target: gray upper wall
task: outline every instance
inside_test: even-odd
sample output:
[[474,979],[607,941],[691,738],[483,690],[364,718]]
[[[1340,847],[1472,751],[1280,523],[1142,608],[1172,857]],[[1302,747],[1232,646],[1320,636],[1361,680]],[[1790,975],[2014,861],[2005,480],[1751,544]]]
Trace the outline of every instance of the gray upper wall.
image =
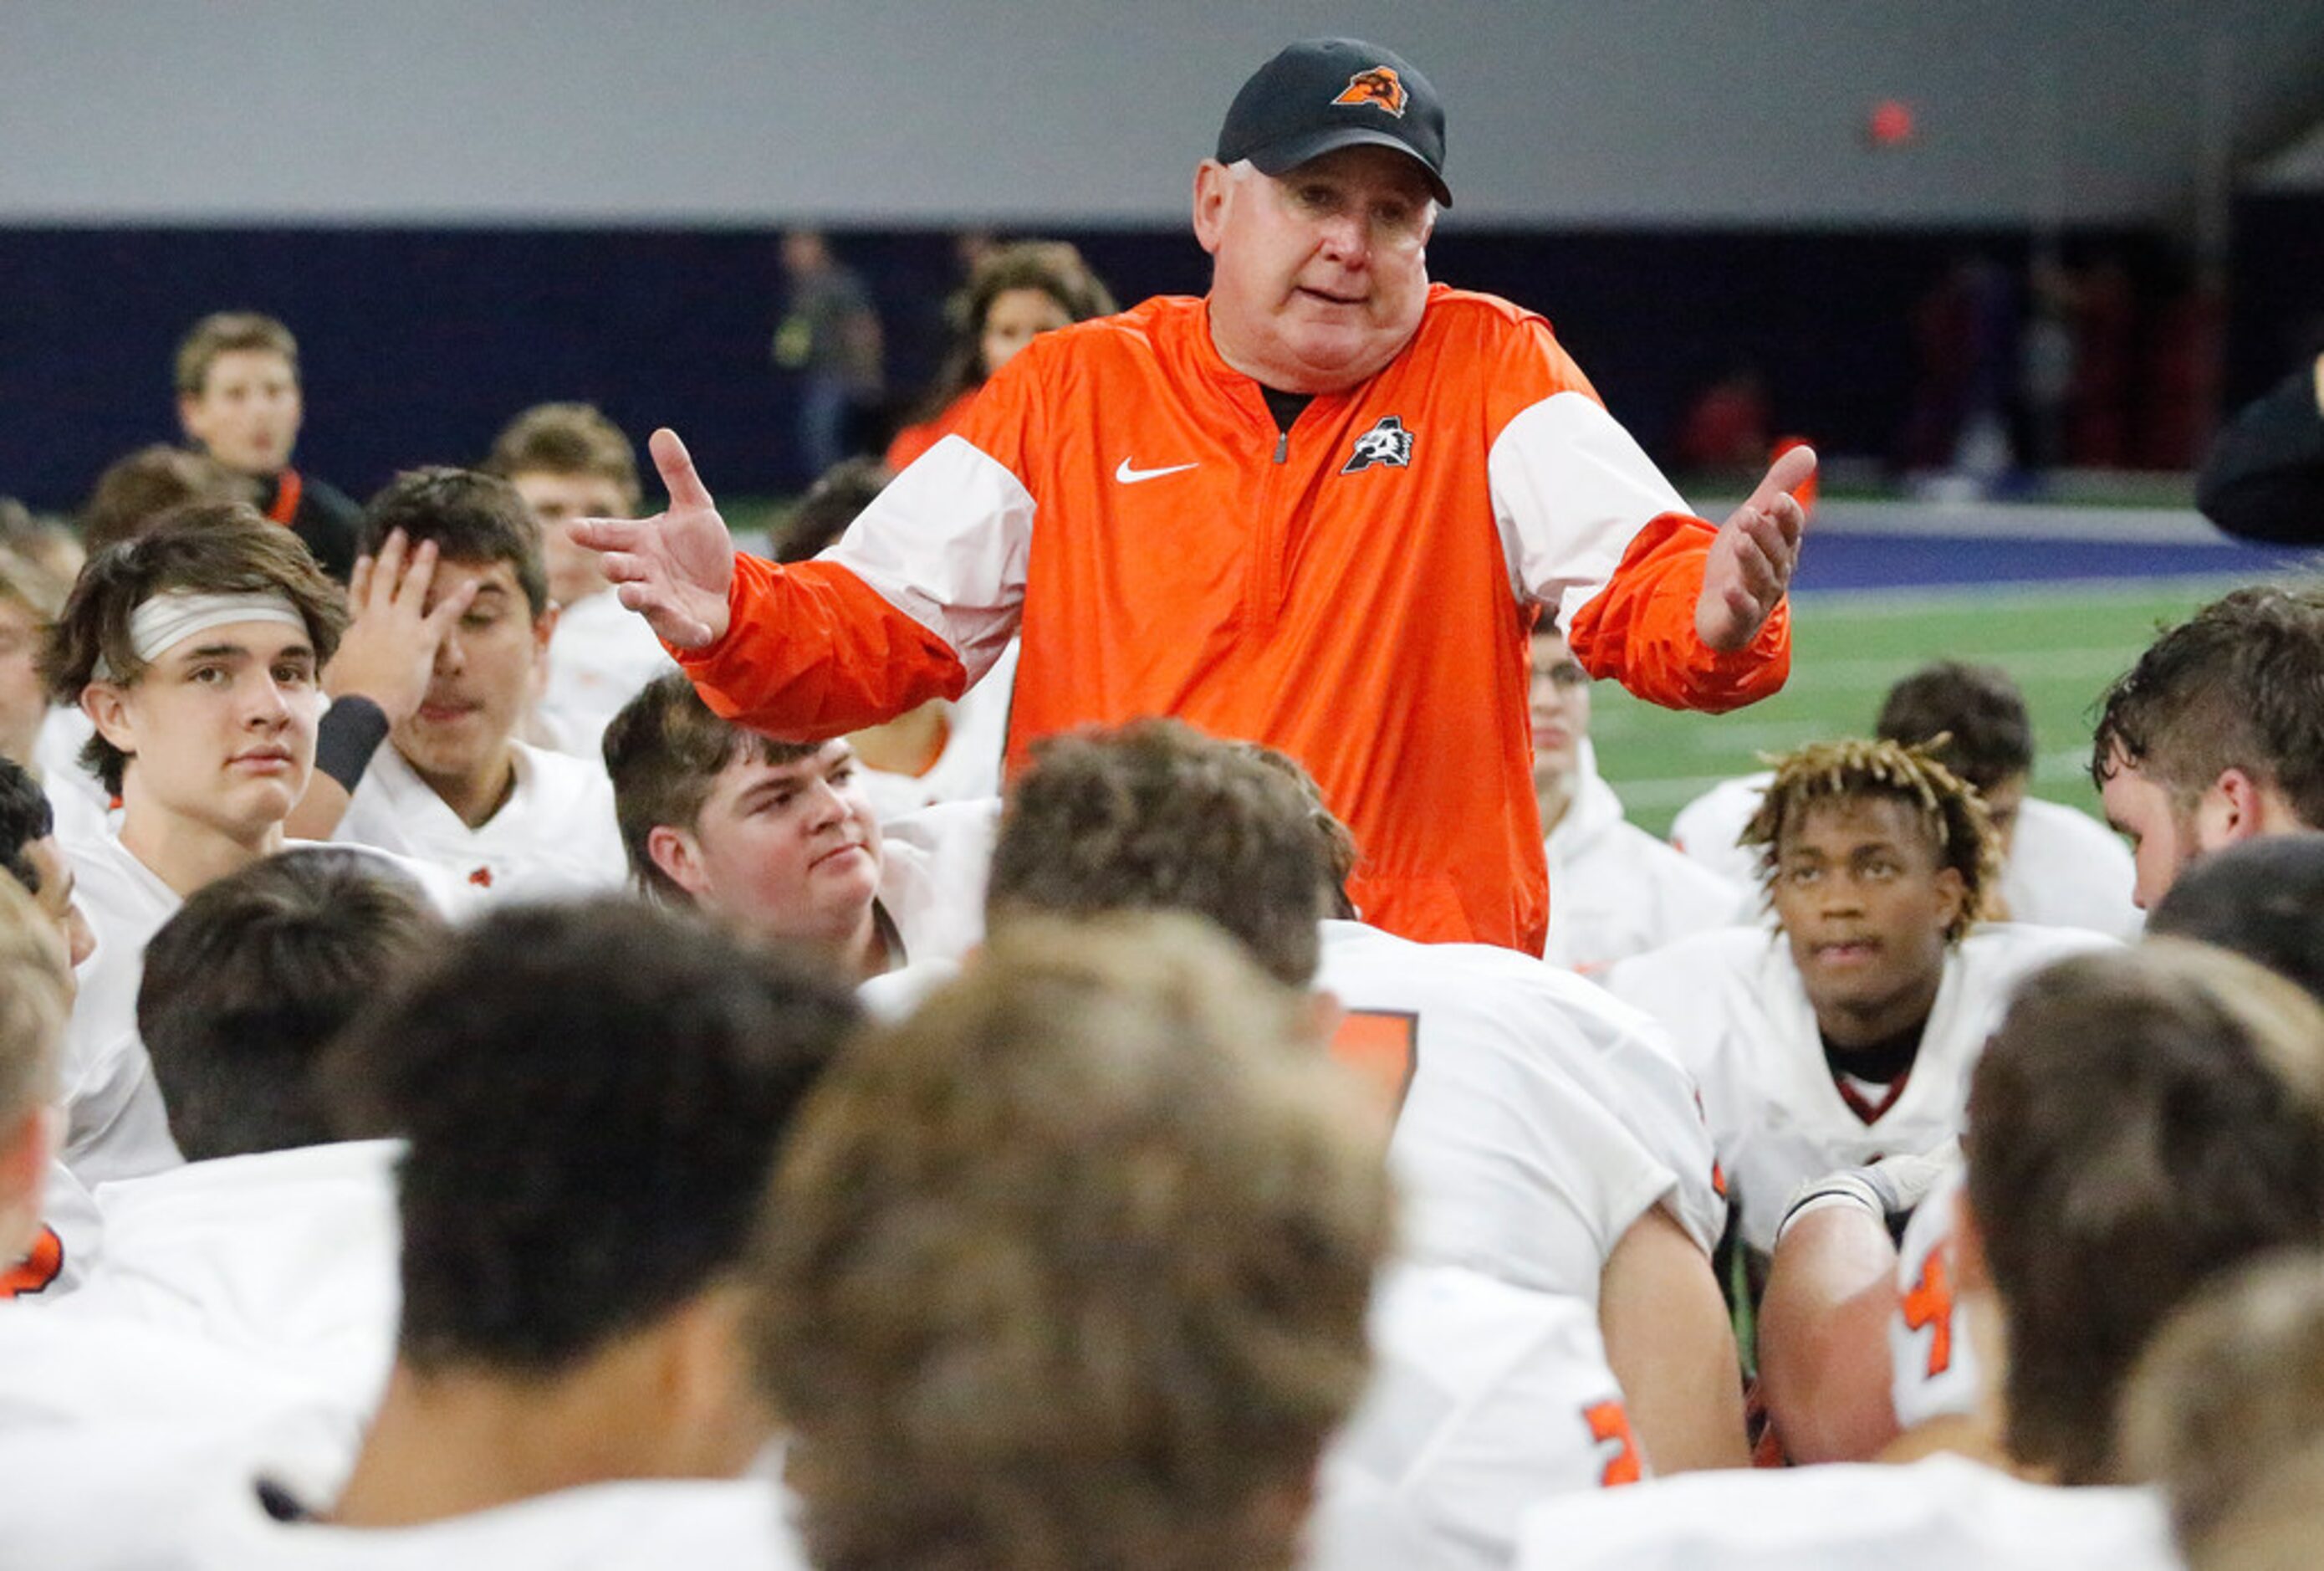
[[[2190,210],[2205,146],[2205,105],[2232,104],[2239,154],[2260,154],[2324,105],[2324,0],[1492,0],[1201,6],[1156,0],[0,0],[0,223],[1116,223],[1174,222],[1234,87],[1271,50],[1296,35],[1347,32],[1397,48],[1433,77],[1450,106],[1450,178],[1462,225],[1899,225],[2178,220]],[[1909,147],[1876,153],[1862,134],[1870,106],[1891,97],[1914,106],[1921,134]]]

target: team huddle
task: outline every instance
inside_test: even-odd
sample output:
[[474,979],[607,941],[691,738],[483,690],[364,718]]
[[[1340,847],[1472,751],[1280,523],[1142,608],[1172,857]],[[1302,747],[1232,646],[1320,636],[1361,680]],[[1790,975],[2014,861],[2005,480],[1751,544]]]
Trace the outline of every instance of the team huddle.
[[1213,291],[1117,311],[1067,246],[1009,247],[970,283],[965,332],[1025,319],[887,474],[847,466],[811,492],[770,559],[742,553],[674,431],[649,443],[670,505],[647,518],[632,440],[586,404],[524,411],[475,467],[415,467],[360,507],[289,465],[300,414],[296,344],[279,322],[233,312],[198,324],[177,365],[189,442],[115,465],[84,519],[85,561],[0,549],[0,1566],[1314,1567],[2295,1566],[2324,1548],[2324,590],[2245,587],[2161,633],[2104,692],[2088,758],[2111,827],[2028,794],[2038,749],[2009,674],[1949,659],[1900,680],[1859,735],[1806,744],[1698,799],[1664,842],[1630,825],[1590,742],[1592,681],[1715,713],[1782,684],[1814,455],[1789,451],[1723,522],[1694,516],[1533,312],[1428,282],[1423,254],[1449,188],[1442,104],[1409,61],[1343,38],[1291,45],[1244,84],[1194,188]]

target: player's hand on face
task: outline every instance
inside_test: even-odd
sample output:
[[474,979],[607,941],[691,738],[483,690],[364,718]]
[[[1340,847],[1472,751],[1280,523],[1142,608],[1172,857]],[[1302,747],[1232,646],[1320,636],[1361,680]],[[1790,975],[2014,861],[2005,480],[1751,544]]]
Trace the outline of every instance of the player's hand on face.
[[359,557],[350,575],[351,621],[320,680],[327,696],[360,695],[373,700],[392,723],[410,718],[424,698],[442,641],[475,596],[476,582],[463,583],[431,607],[427,604],[438,561],[437,542],[425,540],[413,549],[401,529],[390,532],[377,558]]
[[700,649],[723,639],[729,624],[728,594],[733,574],[732,537],[677,433],[665,427],[653,432],[649,448],[670,498],[664,513],[643,520],[581,519],[566,525],[570,540],[600,553],[602,567],[623,605],[644,615],[658,635],[678,648]]
[[1796,567],[1806,513],[1792,492],[1813,476],[1817,460],[1812,449],[1796,446],[1779,456],[1751,496],[1723,522],[1711,547],[1696,609],[1696,630],[1704,643],[1714,650],[1734,651],[1748,644],[1785,595]]

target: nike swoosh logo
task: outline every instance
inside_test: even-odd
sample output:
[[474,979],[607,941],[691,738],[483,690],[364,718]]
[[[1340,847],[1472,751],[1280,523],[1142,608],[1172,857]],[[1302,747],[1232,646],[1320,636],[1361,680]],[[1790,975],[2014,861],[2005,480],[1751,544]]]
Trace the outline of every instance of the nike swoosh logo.
[[1199,467],[1198,463],[1187,463],[1171,467],[1141,470],[1134,469],[1129,457],[1124,457],[1115,472],[1115,479],[1121,484],[1133,484]]

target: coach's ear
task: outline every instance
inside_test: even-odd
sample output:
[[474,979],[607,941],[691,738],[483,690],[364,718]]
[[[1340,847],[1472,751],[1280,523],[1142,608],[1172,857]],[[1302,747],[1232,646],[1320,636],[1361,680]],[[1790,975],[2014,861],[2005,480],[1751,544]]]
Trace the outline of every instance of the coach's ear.
[[1193,199],[1193,226],[1195,236],[1207,254],[1217,254],[1223,231],[1224,211],[1231,196],[1233,177],[1228,167],[1215,159],[1204,159],[1195,171]]

